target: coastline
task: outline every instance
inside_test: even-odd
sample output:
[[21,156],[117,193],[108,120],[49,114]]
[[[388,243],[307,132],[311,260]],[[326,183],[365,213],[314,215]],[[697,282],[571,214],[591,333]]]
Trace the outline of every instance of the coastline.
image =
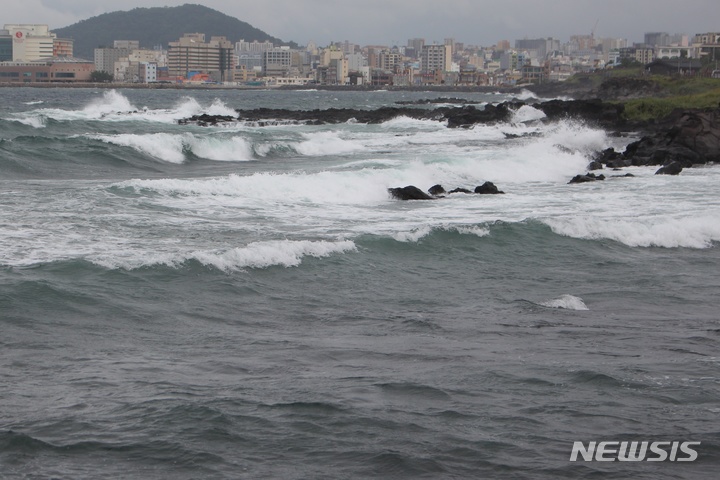
[[498,92],[503,93],[520,92],[524,90],[534,90],[537,86],[529,85],[516,87],[498,86],[436,86],[432,85],[426,86],[377,86],[363,85],[359,86],[353,85],[286,85],[276,86],[268,85],[260,86],[238,85],[198,84],[156,83],[151,84],[133,83],[110,83],[79,82],[75,83],[0,83],[0,88],[72,88],[117,89],[166,89],[189,90],[279,90],[283,91],[308,90],[335,91],[396,91],[429,92],[490,93]]

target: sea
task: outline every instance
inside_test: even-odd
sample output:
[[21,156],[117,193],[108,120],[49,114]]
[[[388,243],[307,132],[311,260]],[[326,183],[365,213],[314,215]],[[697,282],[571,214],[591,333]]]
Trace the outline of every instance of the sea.
[[[593,153],[612,146],[621,152],[640,132],[611,133],[574,118],[547,123],[532,93],[453,93],[446,103],[485,105],[516,98],[526,101],[507,123],[451,129],[442,121],[396,117],[381,123],[303,124],[278,118],[204,126],[177,122],[196,114],[235,115],[235,109],[369,109],[446,96],[435,91],[199,90],[0,88],[0,479],[717,479],[720,455],[720,165],[684,169],[679,176],[655,175],[656,166],[601,171],[608,179],[585,184],[567,184],[573,176],[586,172]],[[492,181],[505,195],[453,194],[428,202],[392,199],[389,187],[473,188]],[[621,461],[616,453],[625,441],[656,445],[636,461]],[[586,450],[571,461],[577,444]]]

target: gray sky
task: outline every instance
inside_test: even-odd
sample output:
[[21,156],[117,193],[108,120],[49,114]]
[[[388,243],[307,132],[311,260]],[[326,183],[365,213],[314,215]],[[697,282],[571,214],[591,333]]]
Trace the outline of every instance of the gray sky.
[[720,30],[720,11],[718,0],[566,0],[541,1],[521,0],[341,0],[123,0],[1,0],[0,23],[33,23],[48,24],[51,28],[60,28],[103,13],[140,7],[181,5],[185,3],[199,3],[235,17],[286,41],[295,41],[301,44],[314,41],[321,46],[333,41],[348,41],[360,44],[405,45],[408,38],[421,37],[429,43],[451,37],[459,42],[489,46],[499,41],[552,36],[566,42],[572,34],[590,34],[597,21],[596,37],[626,38],[631,42],[642,42],[644,32],[660,32],[693,34]]

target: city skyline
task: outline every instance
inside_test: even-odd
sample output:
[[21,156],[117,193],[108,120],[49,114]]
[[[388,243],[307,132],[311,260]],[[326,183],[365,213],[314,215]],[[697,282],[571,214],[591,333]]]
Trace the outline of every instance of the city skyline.
[[441,4],[426,0],[396,0],[388,3],[375,0],[355,1],[337,0],[331,3],[324,0],[274,0],[272,4],[253,2],[237,2],[230,4],[222,0],[179,1],[165,0],[127,0],[120,5],[106,0],[28,0],[24,2],[6,5],[3,10],[3,23],[42,23],[58,29],[100,14],[140,7],[175,6],[190,3],[200,4],[237,18],[274,36],[301,44],[312,42],[322,45],[345,40],[359,44],[405,45],[409,38],[422,37],[429,43],[442,43],[444,38],[451,37],[460,42],[489,46],[501,40],[550,37],[566,40],[571,36],[595,34],[597,38],[624,38],[631,42],[641,42],[644,33],[656,31],[693,35],[700,32],[718,30],[717,15],[703,15],[702,11],[713,12],[716,8],[715,0],[690,0],[681,3],[662,0],[607,1],[603,2],[557,0],[549,4],[524,0],[507,0],[501,4],[497,2],[462,0],[448,0]]

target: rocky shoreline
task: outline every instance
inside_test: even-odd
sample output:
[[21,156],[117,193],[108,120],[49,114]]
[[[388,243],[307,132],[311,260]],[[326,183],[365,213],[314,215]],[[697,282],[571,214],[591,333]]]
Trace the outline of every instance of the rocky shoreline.
[[[618,152],[611,148],[595,154],[590,160],[587,173],[577,175],[568,183],[579,184],[605,180],[605,175],[596,175],[589,171],[603,169],[618,170],[630,166],[661,166],[657,174],[678,175],[685,168],[711,163],[720,162],[720,107],[713,110],[679,109],[660,121],[644,122],[628,122],[624,115],[624,104],[605,101],[598,98],[526,102],[517,100],[485,105],[484,109],[471,104],[430,108],[419,108],[407,105],[384,107],[373,110],[347,109],[303,110],[273,109],[236,110],[237,116],[200,115],[181,120],[180,123],[213,126],[230,122],[249,122],[262,126],[286,123],[312,125],[345,123],[350,122],[377,124],[402,116],[415,119],[445,122],[449,128],[470,128],[479,124],[498,124],[512,121],[514,113],[523,106],[529,105],[543,112],[545,117],[533,122],[553,122],[565,119],[574,119],[605,129],[613,134],[624,135],[630,130],[641,139],[629,144],[624,151]],[[453,193],[502,193],[488,181],[495,191],[484,191],[478,186],[474,192],[461,187],[446,193],[440,185],[433,186],[427,193],[414,186],[390,188],[389,192],[393,198],[404,200],[426,200],[440,198]],[[412,105],[428,105],[448,103],[453,98],[441,98],[416,101]],[[626,174],[611,177],[632,177]]]

